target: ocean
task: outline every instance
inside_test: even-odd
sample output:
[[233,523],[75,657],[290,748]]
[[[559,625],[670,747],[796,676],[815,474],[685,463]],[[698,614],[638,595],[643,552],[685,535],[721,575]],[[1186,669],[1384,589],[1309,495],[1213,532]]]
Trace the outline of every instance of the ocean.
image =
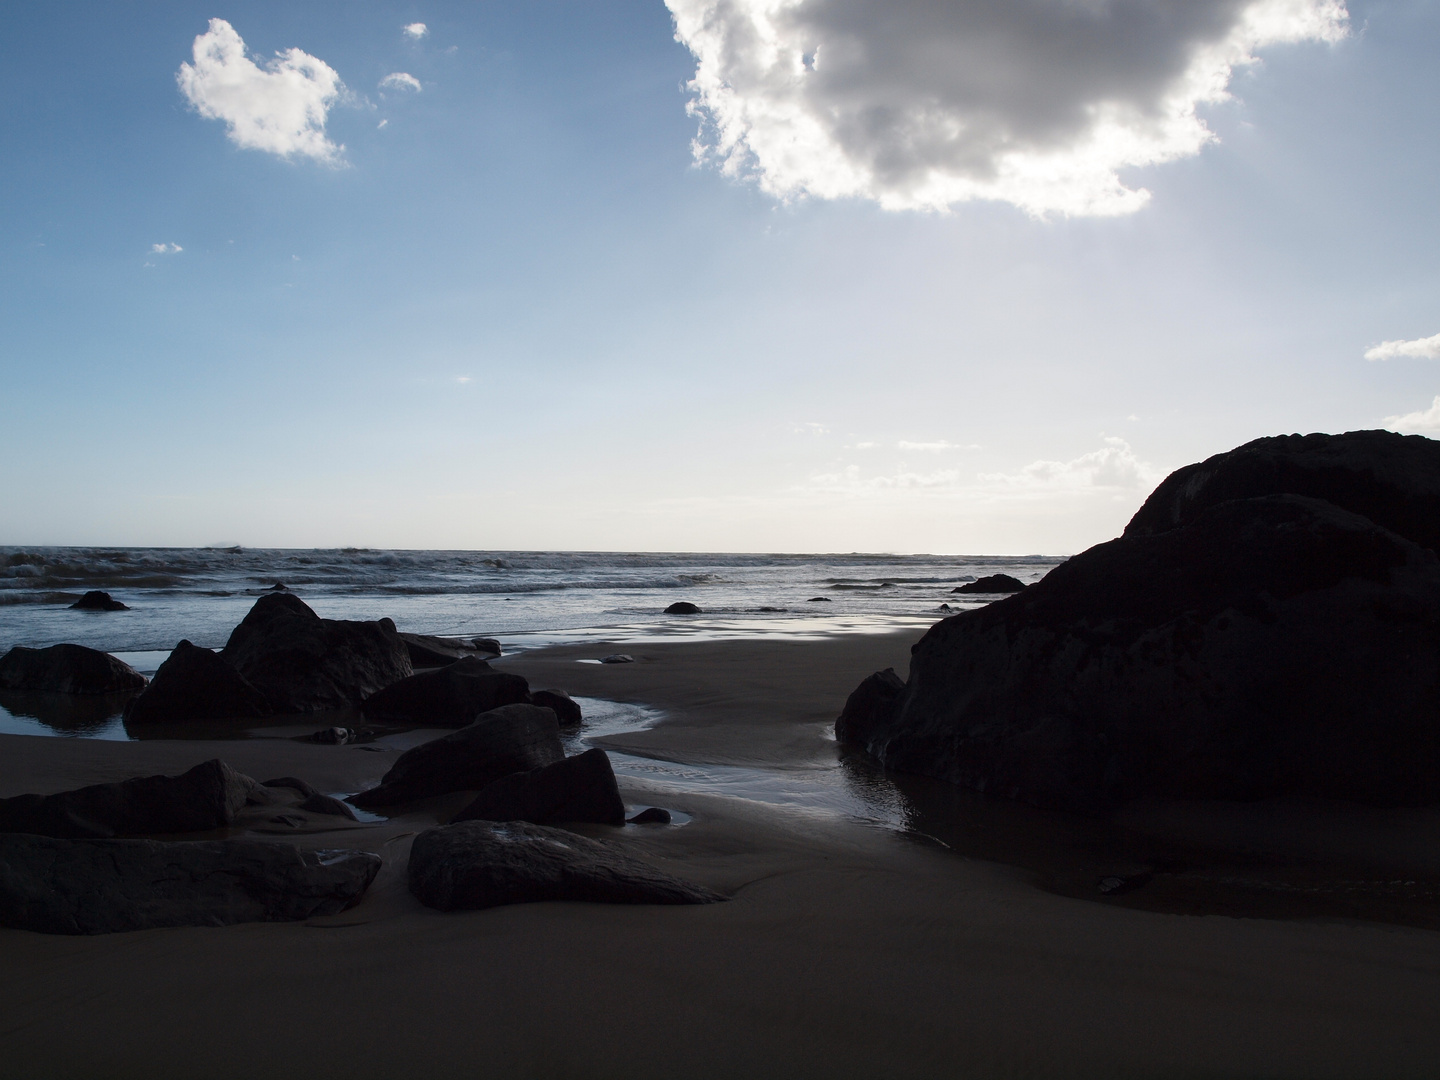
[[[931,623],[954,611],[978,604],[950,593],[958,585],[1000,571],[1030,583],[1064,560],[1054,557],[539,552],[334,549],[0,547],[0,652],[18,644],[37,648],[67,641],[115,653],[169,652],[182,637],[204,647],[219,648],[258,596],[275,584],[285,584],[323,617],[345,619],[392,618],[401,631],[439,635],[498,637],[508,651],[591,637],[620,641],[679,636],[755,637],[871,632]],[[131,610],[111,613],[71,611],[69,605],[92,588],[107,591]],[[701,616],[666,616],[664,608],[681,599],[698,605]]]
[[[67,641],[112,653],[151,675],[180,639],[219,649],[261,593],[282,583],[324,617],[342,619],[391,618],[402,631],[445,636],[498,638],[506,654],[553,644],[591,640],[622,645],[660,639],[809,638],[925,627],[948,615],[985,602],[951,594],[957,585],[991,573],[1007,573],[1028,583],[1043,577],[1061,558],[847,554],[801,555],[370,550],[366,549],[133,548],[5,547],[0,549],[0,654],[16,645],[43,647]],[[30,696],[0,691],[0,732],[128,739],[115,702],[58,699],[39,709]],[[130,607],[118,612],[72,611],[69,606],[86,591],[99,589]],[[696,604],[702,614],[670,617],[664,609],[680,599]]]

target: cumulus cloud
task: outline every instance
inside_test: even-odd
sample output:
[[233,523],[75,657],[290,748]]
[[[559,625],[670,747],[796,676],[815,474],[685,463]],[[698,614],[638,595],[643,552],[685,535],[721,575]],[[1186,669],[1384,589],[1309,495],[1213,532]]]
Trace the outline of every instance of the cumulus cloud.
[[1440,334],[1431,337],[1412,340],[1396,340],[1386,341],[1365,351],[1364,358],[1370,361],[1381,361],[1401,357],[1432,359],[1440,358]]
[[1012,474],[988,474],[981,477],[982,481],[995,486],[1016,489],[1046,489],[1092,487],[1105,487],[1121,489],[1139,488],[1160,479],[1152,467],[1138,458],[1125,440],[1114,437],[1104,438],[1104,447],[1067,462],[1039,460]]
[[750,177],[775,197],[868,198],[888,209],[940,210],[973,199],[1002,200],[1033,214],[1112,215],[1132,212],[1147,202],[1149,192],[1124,186],[1118,170],[1166,162],[1195,154],[1214,137],[1196,112],[1199,105],[1225,100],[1233,69],[1254,61],[1256,49],[1279,43],[1338,40],[1346,34],[1348,14],[1342,0],[968,0],[962,3],[907,0],[667,0],[679,39],[697,58],[690,110],[702,120],[696,157],[715,160],[728,175]]
[[346,90],[337,72],[322,61],[294,47],[276,54],[274,59],[257,64],[246,55],[245,42],[226,20],[211,18],[207,32],[196,37],[193,47],[193,64],[183,62],[176,76],[181,92],[202,117],[225,121],[229,139],[242,148],[266,151],[285,157],[299,155],[338,165],[344,148],[326,138],[325,127],[328,111]]
[[402,31],[405,35],[414,40],[419,40],[427,36],[428,32],[428,28],[426,24],[422,22],[416,22],[402,26]]
[[172,242],[170,243],[158,243],[152,244],[150,250],[152,254],[173,254],[182,252],[184,249],[179,245]]
[[1440,432],[1440,396],[1437,396],[1429,409],[1396,416],[1387,417],[1384,422],[1384,427],[1393,431],[1412,433],[1429,433]]
[[402,72],[396,72],[385,76],[378,85],[383,89],[420,91],[422,87],[420,81],[412,75]]

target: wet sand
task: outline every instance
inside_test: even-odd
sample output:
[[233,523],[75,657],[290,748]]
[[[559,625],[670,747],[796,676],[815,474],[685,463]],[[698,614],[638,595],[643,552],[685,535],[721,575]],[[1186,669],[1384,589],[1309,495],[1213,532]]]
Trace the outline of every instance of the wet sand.
[[[1182,867],[1116,897],[1065,895],[1060,867],[1072,866],[1079,894],[1099,867],[1137,855],[1113,837],[1151,837],[1162,848],[1238,852],[1275,870],[1306,860],[1329,871],[1422,865],[1437,849],[1432,815],[1347,808],[1144,806],[1112,822],[1063,821],[906,780],[918,833],[880,829],[833,816],[661,788],[624,778],[625,797],[693,814],[684,827],[581,830],[614,837],[665,869],[733,895],[728,903],[684,909],[542,904],[447,915],[422,908],[403,887],[409,839],[467,797],[451,796],[379,825],[295,835],[302,845],[367,847],[388,861],[362,905],[316,921],[69,938],[0,930],[0,1075],[8,1077],[474,1077],[1431,1076],[1440,1057],[1440,933],[1403,921],[1186,914],[1144,909],[1141,899],[1158,884],[1186,886]],[[504,668],[573,693],[660,706],[668,719],[648,731],[606,740],[629,753],[704,764],[803,769],[836,768],[826,729],[856,681],[879,666],[904,671],[910,636],[870,636],[819,642],[727,642],[553,649],[503,660]],[[355,790],[377,780],[412,734],[372,750],[271,740],[106,742],[0,736],[0,794],[55,790],[149,772],[174,772],[215,755],[259,779],[296,774],[329,792]],[[577,664],[608,651],[629,651],[632,665]]]

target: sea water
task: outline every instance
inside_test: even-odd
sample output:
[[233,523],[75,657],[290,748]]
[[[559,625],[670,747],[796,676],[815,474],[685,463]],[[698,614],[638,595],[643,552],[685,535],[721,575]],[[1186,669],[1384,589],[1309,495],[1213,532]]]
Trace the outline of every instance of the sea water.
[[[67,641],[115,653],[167,653],[183,637],[202,647],[220,648],[260,594],[282,583],[324,617],[342,619],[392,618],[401,631],[439,635],[498,637],[509,651],[590,637],[629,642],[664,636],[794,637],[924,626],[976,602],[950,591],[977,577],[1003,572],[1029,583],[1049,572],[1060,558],[841,554],[820,555],[330,550],[0,547],[0,653],[17,644],[38,648]],[[92,588],[107,591],[131,610],[99,613],[70,610],[69,605]],[[665,616],[663,609],[681,599],[701,607],[700,617]]]

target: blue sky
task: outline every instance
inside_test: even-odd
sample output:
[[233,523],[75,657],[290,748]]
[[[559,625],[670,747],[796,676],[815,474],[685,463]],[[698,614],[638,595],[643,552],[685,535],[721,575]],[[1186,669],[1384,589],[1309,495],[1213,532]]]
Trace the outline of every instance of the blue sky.
[[[638,3],[8,5],[0,15],[0,381],[0,543],[1067,553],[1111,537],[1166,471],[1266,433],[1387,426],[1433,434],[1440,426],[1440,340],[1436,232],[1440,11],[1433,3],[1288,1],[1331,28],[1260,46],[1229,75],[1229,100],[1200,101],[1194,113],[1217,140],[1187,149],[1190,128],[1151,139],[1152,163],[1118,167],[1119,188],[1064,172],[1038,189],[1005,180],[992,145],[893,140],[913,101],[1030,147],[1046,170],[1085,134],[1067,106],[1093,84],[1140,115],[1157,101],[1165,57],[1192,57],[1155,0],[1116,0],[1085,52],[1068,26],[1026,38],[977,1],[940,29],[877,19],[885,5],[809,0],[779,37],[801,74],[779,78],[744,55],[747,0]],[[240,145],[176,81],[212,18],[225,20],[258,65],[295,48],[334,71],[346,88],[308,135],[335,148],[329,159]],[[1211,38],[1267,0],[1209,0]],[[1001,43],[994,65],[969,47],[981,29]],[[702,16],[731,36],[719,45],[685,26]],[[725,171],[724,124],[741,139]],[[708,71],[729,94],[705,98]]]

